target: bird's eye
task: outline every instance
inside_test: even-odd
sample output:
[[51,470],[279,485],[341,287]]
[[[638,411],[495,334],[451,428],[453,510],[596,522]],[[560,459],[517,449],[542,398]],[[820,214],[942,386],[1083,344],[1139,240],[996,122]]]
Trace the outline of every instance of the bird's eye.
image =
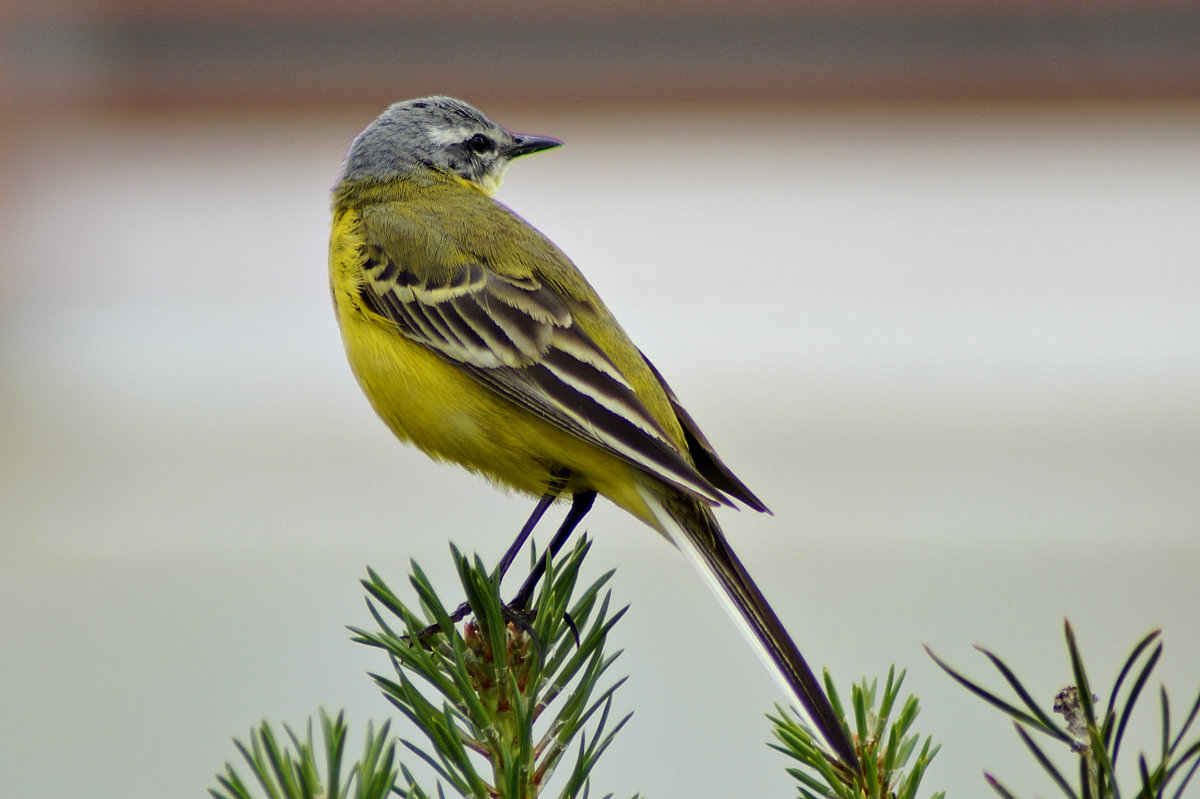
[[481,154],[495,150],[495,142],[485,134],[478,133],[465,140],[464,145],[468,151],[475,154]]

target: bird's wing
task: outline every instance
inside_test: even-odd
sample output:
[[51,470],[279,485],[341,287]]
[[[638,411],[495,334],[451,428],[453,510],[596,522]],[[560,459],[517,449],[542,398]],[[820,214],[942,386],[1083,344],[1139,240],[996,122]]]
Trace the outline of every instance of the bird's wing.
[[381,247],[368,242],[364,254],[361,294],[367,308],[394,324],[402,335],[429,348],[494,391],[550,423],[621,458],[711,504],[729,504],[729,499],[686,459],[638,397],[633,386],[600,347],[577,324],[565,299],[533,276],[504,276],[478,262],[440,270],[440,277],[423,276],[397,262]]
[[726,494],[738,500],[754,510],[771,513],[765,505],[732,471],[720,458],[711,444],[650,360],[639,351],[647,366],[658,381],[669,401],[683,430],[691,458],[697,470],[710,482]]

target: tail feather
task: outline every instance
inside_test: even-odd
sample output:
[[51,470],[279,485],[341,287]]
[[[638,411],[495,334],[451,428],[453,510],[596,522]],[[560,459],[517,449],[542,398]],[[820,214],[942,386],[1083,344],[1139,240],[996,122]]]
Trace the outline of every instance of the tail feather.
[[726,540],[710,509],[689,498],[665,497],[649,489],[642,489],[641,494],[673,542],[689,557],[717,595],[724,600],[731,615],[785,688],[794,694],[826,741],[846,766],[858,771],[858,759],[849,736],[827,698],[821,685],[781,622]]

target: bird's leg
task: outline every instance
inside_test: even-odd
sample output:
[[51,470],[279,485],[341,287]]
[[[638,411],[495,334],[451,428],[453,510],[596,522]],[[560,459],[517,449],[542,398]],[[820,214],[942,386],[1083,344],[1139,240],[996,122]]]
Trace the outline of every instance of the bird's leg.
[[596,497],[596,491],[588,490],[575,493],[572,498],[572,504],[565,518],[550,543],[545,557],[539,558],[516,595],[508,606],[510,610],[522,611],[526,609],[534,591],[545,571],[546,557],[555,557],[568,540],[580,522],[591,508]]
[[[570,475],[569,470],[561,469],[553,472],[546,491],[519,532],[517,537],[506,551],[497,567],[495,579],[502,580],[512,562],[550,506],[561,494]],[[455,623],[465,618],[471,611],[469,604],[465,602],[449,615],[449,620]],[[417,640],[423,643],[432,635],[443,630],[440,625],[434,624],[421,631],[417,636]]]
[[[555,534],[542,558],[539,558],[514,598],[504,609],[508,619],[533,637],[534,644],[541,658],[542,646],[532,631],[531,620],[536,613],[527,607],[537,586],[545,572],[547,559],[556,556],[566,543],[580,522],[592,507],[597,492],[589,490],[574,493],[569,511]],[[564,613],[564,618],[579,646],[579,635],[573,620],[568,613]]]
[[550,482],[546,491],[513,542],[503,556],[497,568],[496,574],[497,580],[502,580],[511,564],[548,508],[561,494],[570,475],[569,469],[559,469],[552,473]]

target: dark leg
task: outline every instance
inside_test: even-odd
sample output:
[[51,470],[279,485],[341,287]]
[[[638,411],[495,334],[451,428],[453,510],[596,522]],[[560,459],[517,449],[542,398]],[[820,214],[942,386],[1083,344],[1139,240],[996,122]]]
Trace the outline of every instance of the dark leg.
[[561,494],[570,473],[565,469],[554,473],[546,492],[540,499],[537,505],[511,545],[502,558],[497,568],[497,579],[502,580],[512,562],[549,507]]
[[[573,495],[571,508],[550,543],[548,550],[549,557],[556,556],[568,540],[580,522],[591,508],[596,497],[596,491],[581,491]],[[545,570],[545,558],[539,559],[509,606],[512,610],[525,610],[532,595]]]
[[[519,532],[517,537],[505,553],[497,567],[496,580],[502,580],[512,562],[549,507],[560,495],[570,475],[569,470],[561,469],[554,473],[545,493]],[[464,602],[449,617],[452,622],[458,622],[465,618],[471,611],[469,604]],[[440,631],[440,626],[432,625],[421,632],[418,638],[423,641],[433,634]]]

